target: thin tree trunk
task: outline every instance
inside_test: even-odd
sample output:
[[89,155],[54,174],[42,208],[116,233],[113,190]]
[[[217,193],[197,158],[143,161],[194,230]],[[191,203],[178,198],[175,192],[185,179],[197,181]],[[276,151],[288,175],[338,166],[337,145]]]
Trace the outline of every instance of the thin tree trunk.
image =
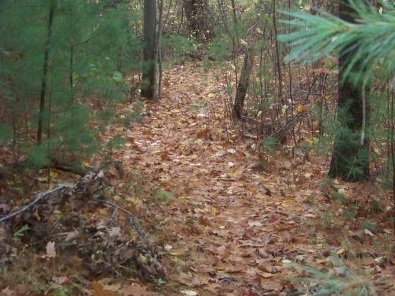
[[[340,127],[335,136],[334,150],[333,150],[329,173],[328,175],[333,178],[337,177],[347,181],[351,181],[355,182],[369,178],[369,159],[368,155],[369,149],[369,142],[365,131],[368,115],[368,111],[366,107],[366,96],[365,83],[356,85],[350,78],[344,76],[344,69],[348,62],[349,58],[353,51],[347,48],[340,53],[339,60],[338,103],[338,115]],[[339,14],[342,19],[349,22],[356,22],[353,15],[354,11],[350,5],[348,0],[341,0],[339,6]],[[359,69],[357,64],[350,72],[358,72],[364,69]],[[355,46],[355,43],[349,46]]]
[[238,23],[237,16],[236,7],[235,0],[232,0],[231,2],[232,6],[233,18],[234,24],[237,24]]
[[240,120],[242,118],[242,114],[245,100],[250,81],[253,65],[253,54],[251,49],[248,49],[246,52],[243,66],[240,77],[239,83],[236,91],[236,95],[234,104],[233,109],[233,115],[236,119]]
[[156,65],[156,0],[144,0],[144,49],[143,58],[144,62],[143,69],[143,73],[141,89],[141,95],[144,97],[153,99],[155,97]]
[[163,23],[162,25],[163,16],[163,12],[164,0],[158,0],[159,2],[159,12],[158,27],[157,32],[156,49],[156,53],[158,64],[158,70],[159,74],[158,81],[158,94],[157,96],[159,100],[161,98],[162,90],[162,80],[163,76],[162,65],[162,58],[161,45],[162,29]]
[[48,70],[50,50],[50,41],[52,33],[53,21],[54,12],[55,6],[55,0],[49,0],[49,7],[48,28],[47,39],[46,41],[44,54],[43,73],[41,86],[40,103],[38,120],[37,139],[37,144],[41,144],[42,140],[43,128],[43,121],[46,99],[46,89],[48,78]]
[[276,59],[276,64],[278,80],[278,92],[279,100],[278,98],[279,108],[280,108],[282,102],[283,96],[283,89],[282,72],[282,68],[280,56],[280,51],[279,44],[277,36],[278,36],[277,27],[276,10],[277,12],[276,5],[276,0],[273,0],[272,6],[273,10],[272,12],[273,14],[272,18],[273,22],[274,34],[275,45]]

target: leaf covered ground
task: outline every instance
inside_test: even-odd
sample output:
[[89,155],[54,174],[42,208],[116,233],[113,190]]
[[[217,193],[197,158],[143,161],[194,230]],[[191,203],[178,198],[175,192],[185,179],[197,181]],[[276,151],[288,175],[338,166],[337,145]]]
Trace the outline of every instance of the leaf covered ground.
[[[392,244],[390,224],[380,224],[371,232],[357,227],[360,220],[353,224],[347,222],[344,212],[350,210],[347,205],[335,206],[334,213],[327,210],[332,207],[331,196],[336,192],[350,200],[358,196],[357,202],[365,201],[361,208],[369,210],[369,203],[387,199],[386,193],[375,184],[323,184],[328,165],[328,158],[314,156],[308,161],[301,157],[291,157],[287,151],[281,150],[271,153],[269,165],[262,171],[256,169],[257,157],[240,135],[238,128],[224,117],[224,98],[226,93],[220,79],[221,73],[191,64],[187,64],[168,71],[165,76],[163,97],[159,104],[153,103],[148,106],[147,113],[142,123],[132,128],[127,137],[127,149],[121,151],[117,157],[125,164],[130,163],[139,167],[144,174],[157,182],[164,192],[169,192],[174,199],[166,196],[158,196],[158,204],[148,212],[155,224],[153,232],[165,243],[165,247],[169,252],[172,266],[171,279],[185,286],[187,291],[195,291],[202,295],[276,295],[289,293],[294,287],[289,280],[297,275],[287,265],[288,260],[300,263],[314,262],[323,267],[331,265],[329,253],[334,252],[339,254],[368,251],[376,239],[381,238],[384,244],[376,246],[378,252],[363,263],[375,275],[385,276],[392,274],[394,261],[393,252],[390,266],[384,270],[374,264],[374,258],[389,256],[388,247]],[[346,236],[352,240],[351,245],[345,245]],[[390,215],[388,210],[380,215]]]
[[[231,122],[225,115],[224,99],[227,95],[221,80],[221,71],[191,64],[185,64],[166,71],[163,86],[163,98],[158,102],[145,102],[143,108],[144,118],[128,127],[110,125],[103,137],[108,139],[121,134],[126,141],[122,149],[112,151],[111,156],[122,163],[126,175],[114,185],[121,192],[114,200],[122,200],[122,205],[137,215],[149,235],[162,249],[168,277],[151,279],[154,284],[146,285],[142,281],[113,276],[92,279],[89,290],[96,295],[162,295],[300,295],[319,290],[319,269],[332,279],[353,284],[371,282],[378,291],[378,295],[391,295],[395,289],[395,250],[390,220],[391,214],[389,194],[374,182],[352,184],[325,181],[329,158],[312,154],[307,157],[292,152],[292,147],[282,146],[267,154],[267,162],[264,167],[258,166],[253,140],[242,136],[241,127]],[[119,110],[119,119],[128,119],[129,105]],[[314,278],[309,283],[297,284],[294,279],[301,276]],[[3,295],[16,295],[12,284],[3,289]],[[54,280],[67,282],[71,274],[58,275]],[[317,273],[309,274],[302,266],[313,266]],[[47,245],[47,256],[55,246]],[[95,219],[95,212],[90,208],[91,218]]]

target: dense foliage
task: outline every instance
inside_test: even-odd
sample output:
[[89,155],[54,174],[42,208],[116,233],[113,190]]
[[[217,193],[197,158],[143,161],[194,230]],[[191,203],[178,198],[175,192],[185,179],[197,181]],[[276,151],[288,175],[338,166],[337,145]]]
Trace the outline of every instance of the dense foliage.
[[[1,61],[0,76],[1,89],[0,98],[2,104],[1,117],[1,142],[12,141],[16,160],[21,155],[29,155],[32,162],[39,166],[48,163],[54,158],[60,161],[75,161],[96,151],[98,147],[97,131],[106,126],[113,118],[114,104],[122,101],[128,88],[124,82],[124,75],[132,70],[139,68],[139,54],[141,42],[133,29],[138,23],[137,13],[127,4],[112,5],[113,1],[66,1],[42,0],[38,1],[1,1],[0,6],[0,57]],[[46,136],[36,146],[35,141],[38,133]],[[48,21],[52,8],[53,20],[50,27]],[[40,116],[42,123],[40,128],[38,124]],[[42,71],[47,62],[47,70]],[[45,101],[40,105],[43,95]]]

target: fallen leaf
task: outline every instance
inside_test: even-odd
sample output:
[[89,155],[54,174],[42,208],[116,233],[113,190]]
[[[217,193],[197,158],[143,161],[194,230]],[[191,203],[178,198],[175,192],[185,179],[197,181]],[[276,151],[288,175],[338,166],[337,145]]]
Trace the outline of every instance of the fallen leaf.
[[46,246],[46,256],[49,258],[56,258],[57,254],[55,248],[55,242],[48,242]]
[[260,272],[258,273],[259,275],[260,276],[266,279],[271,278],[277,275],[271,273],[265,272]]
[[258,221],[249,221],[248,224],[250,227],[261,227],[262,225],[262,223]]
[[5,288],[0,291],[0,295],[5,296],[16,296],[16,292],[13,290],[12,290],[8,287]]
[[319,264],[326,264],[331,262],[330,258],[325,258],[323,259],[318,259],[315,261]]
[[152,293],[146,290],[148,289],[145,288],[135,283],[133,284],[122,288],[122,295],[127,296],[148,296],[152,295]]
[[65,276],[61,276],[57,277],[58,276],[53,276],[51,280],[57,284],[62,285],[68,283],[70,283],[70,279],[69,278]]
[[114,293],[116,292],[106,290],[100,283],[96,282],[92,282],[91,284],[91,288],[95,291],[96,296],[118,296],[118,293]]
[[195,291],[191,290],[182,290],[180,291],[183,295],[188,296],[196,296],[199,294]]
[[213,226],[211,222],[207,217],[202,216],[200,217],[199,218],[199,223],[204,226],[208,226],[211,227]]

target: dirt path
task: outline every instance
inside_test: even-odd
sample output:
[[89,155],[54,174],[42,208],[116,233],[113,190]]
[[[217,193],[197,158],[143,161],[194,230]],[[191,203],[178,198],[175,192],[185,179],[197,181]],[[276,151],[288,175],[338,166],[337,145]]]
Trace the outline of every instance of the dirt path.
[[165,190],[174,194],[178,199],[160,205],[160,211],[155,214],[160,223],[155,230],[167,243],[174,267],[170,274],[173,280],[185,286],[184,290],[195,291],[202,295],[277,295],[286,290],[286,277],[290,276],[290,268],[284,268],[283,260],[304,259],[314,252],[312,245],[322,243],[321,239],[314,236],[306,225],[316,216],[303,201],[321,194],[317,185],[325,168],[317,164],[309,170],[313,173],[307,174],[294,162],[279,157],[273,165],[274,175],[267,173],[263,174],[250,169],[257,158],[248,152],[246,145],[234,131],[227,129],[221,96],[225,95],[220,81],[216,79],[215,74],[193,65],[186,65],[168,71],[165,76],[163,98],[160,103],[151,105],[143,122],[136,125],[128,135],[129,149],[122,153],[122,162],[137,164],[149,178],[159,180]]

